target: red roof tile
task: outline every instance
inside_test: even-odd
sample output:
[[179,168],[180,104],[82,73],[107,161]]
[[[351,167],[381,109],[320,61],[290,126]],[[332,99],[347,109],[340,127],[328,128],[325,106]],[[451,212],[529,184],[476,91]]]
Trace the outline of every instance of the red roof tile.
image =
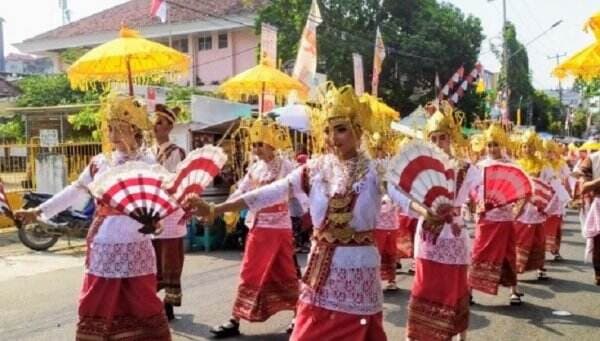
[[[151,0],[133,0],[113,7],[28,39],[25,42],[47,39],[65,38],[99,32],[116,31],[124,24],[133,28],[138,28],[159,24],[160,20],[155,17],[150,17]],[[167,0],[171,3],[169,7],[169,18],[171,23],[176,23],[196,21],[231,15],[237,15],[254,13],[258,8],[267,4],[269,0]]]

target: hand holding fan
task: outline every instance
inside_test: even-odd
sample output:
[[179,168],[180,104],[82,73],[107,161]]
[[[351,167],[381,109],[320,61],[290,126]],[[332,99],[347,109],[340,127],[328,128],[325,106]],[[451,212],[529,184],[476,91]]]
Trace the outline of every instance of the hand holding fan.
[[554,195],[554,191],[552,187],[539,178],[531,178],[533,193],[530,202],[541,212],[545,212],[547,209]]
[[511,204],[521,199],[527,198],[533,193],[532,185],[527,175],[518,167],[507,164],[495,164],[484,167],[484,199],[485,209],[488,210]]
[[434,215],[442,218],[447,221],[452,214],[455,191],[455,179],[454,164],[446,154],[438,148],[422,141],[412,141],[402,146],[398,154],[391,159],[387,176],[388,181],[396,186],[413,201],[422,205]]
[[208,145],[193,151],[178,165],[175,176],[170,180],[164,184],[165,190],[171,195],[181,204],[192,194],[200,195],[207,186],[211,183],[213,179],[219,172],[227,160],[227,156],[220,147],[216,147],[211,145]]
[[159,165],[152,165],[142,162],[129,162],[123,165],[112,168],[106,172],[99,175],[89,186],[90,192],[100,202],[134,219],[144,225],[139,231],[146,234],[155,232],[159,221],[173,212],[179,207],[177,203],[163,187],[163,182],[169,180],[173,175]]

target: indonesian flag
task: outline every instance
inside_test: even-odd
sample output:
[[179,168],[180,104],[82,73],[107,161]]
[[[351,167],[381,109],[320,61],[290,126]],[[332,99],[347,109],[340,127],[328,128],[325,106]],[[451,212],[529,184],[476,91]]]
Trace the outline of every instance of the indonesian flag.
[[375,47],[373,66],[372,85],[372,94],[375,98],[378,95],[379,77],[382,70],[383,61],[386,56],[384,43],[380,31],[378,27],[377,29]]
[[165,0],[152,0],[150,13],[151,17],[159,17],[162,23],[166,22],[167,18],[167,1]]
[[312,87],[313,80],[315,76],[317,64],[317,28],[322,21],[322,17],[316,0],[313,0],[311,6],[309,14],[301,38],[298,52],[293,72],[293,77],[297,79],[310,88]]

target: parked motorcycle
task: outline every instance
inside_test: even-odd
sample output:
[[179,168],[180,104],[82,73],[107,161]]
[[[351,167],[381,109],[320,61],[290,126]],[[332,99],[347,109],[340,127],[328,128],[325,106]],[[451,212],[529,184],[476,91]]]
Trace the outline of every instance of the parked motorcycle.
[[[30,224],[24,225],[17,221],[18,233],[18,237],[23,244],[31,249],[38,251],[46,250],[56,244],[60,237],[75,238],[81,238],[85,237],[92,221],[95,209],[94,201],[90,199],[83,210],[79,211],[70,209],[62,212],[49,220],[40,220]],[[52,195],[31,192],[24,194],[24,209],[33,208],[38,206],[52,197]]]

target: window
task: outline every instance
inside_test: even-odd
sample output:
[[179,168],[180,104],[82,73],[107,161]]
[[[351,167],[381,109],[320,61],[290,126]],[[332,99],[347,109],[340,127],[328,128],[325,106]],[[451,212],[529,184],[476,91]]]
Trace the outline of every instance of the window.
[[219,49],[223,49],[228,47],[228,34],[226,33],[220,33],[218,36],[218,47]]
[[172,47],[177,50],[183,53],[188,53],[188,39],[186,38],[182,39],[174,39],[172,42]]
[[212,36],[208,34],[201,36],[198,40],[198,50],[200,51],[207,50],[211,50],[212,48]]

